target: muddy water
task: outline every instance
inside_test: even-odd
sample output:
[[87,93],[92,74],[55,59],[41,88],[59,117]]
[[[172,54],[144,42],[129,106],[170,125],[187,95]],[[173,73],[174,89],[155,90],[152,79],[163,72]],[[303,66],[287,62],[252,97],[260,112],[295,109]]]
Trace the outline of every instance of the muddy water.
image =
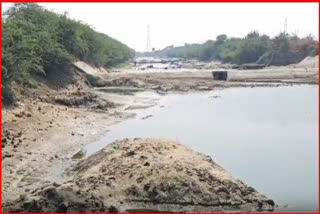
[[288,206],[279,208],[275,212],[318,212],[318,130],[318,86],[288,86],[290,87],[266,88],[243,88],[229,89],[207,93],[165,96],[160,105],[146,110],[135,118],[114,126],[104,139],[94,144],[90,144],[86,149],[88,155],[102,148],[107,144],[117,139],[140,137],[156,137],[177,139],[197,151],[212,156],[214,160],[236,177],[273,199],[279,204]]

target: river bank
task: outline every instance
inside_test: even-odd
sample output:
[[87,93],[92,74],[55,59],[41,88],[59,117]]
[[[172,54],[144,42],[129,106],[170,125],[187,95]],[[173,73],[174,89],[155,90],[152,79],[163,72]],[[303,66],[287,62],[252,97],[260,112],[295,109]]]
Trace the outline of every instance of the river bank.
[[[159,104],[163,95],[170,93],[187,93],[193,91],[207,91],[238,87],[272,87],[284,85],[290,85],[294,83],[275,81],[275,78],[267,83],[263,81],[253,82],[231,82],[213,81],[210,73],[202,72],[196,73],[187,72],[183,73],[146,73],[140,74],[118,73],[110,74],[98,73],[99,78],[105,79],[106,87],[123,87],[126,93],[109,93],[86,86],[83,82],[79,85],[57,91],[47,90],[45,94],[42,89],[33,90],[34,96],[23,96],[22,100],[16,107],[2,109],[2,204],[23,197],[29,197],[30,193],[38,190],[53,183],[61,183],[69,179],[70,175],[65,173],[67,169],[78,162],[82,157],[74,156],[86,145],[96,142],[108,133],[110,126],[125,120],[135,117],[136,113]],[[146,91],[150,90],[158,93],[159,97],[149,96],[133,96],[132,87]],[[302,74],[302,79],[308,79],[308,83],[315,83],[319,76]]]

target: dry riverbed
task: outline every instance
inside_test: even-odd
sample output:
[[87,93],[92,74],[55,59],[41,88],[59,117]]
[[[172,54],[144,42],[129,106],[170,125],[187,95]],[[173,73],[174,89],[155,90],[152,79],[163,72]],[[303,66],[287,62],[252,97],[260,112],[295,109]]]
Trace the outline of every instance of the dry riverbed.
[[[94,193],[101,183],[106,181],[105,174],[96,173],[97,168],[93,168],[92,175],[96,183],[91,183],[89,172],[84,176],[80,165],[71,174],[70,169],[76,165],[82,157],[81,150],[84,145],[98,141],[108,132],[111,125],[135,116],[136,112],[158,104],[159,98],[132,95],[137,91],[150,90],[163,95],[167,93],[186,93],[190,91],[206,91],[231,87],[249,87],[266,86],[271,87],[297,83],[318,84],[318,69],[294,69],[284,71],[273,70],[268,73],[237,71],[231,71],[230,76],[230,81],[213,81],[210,72],[179,72],[123,73],[106,74],[98,71],[89,74],[95,75],[104,81],[104,90],[91,88],[82,83],[65,89],[55,90],[34,89],[28,94],[22,93],[21,100],[15,107],[2,109],[2,205],[6,206],[7,211],[17,210],[21,212],[21,207],[13,208],[11,202],[16,201],[25,202],[36,196],[42,204],[46,189],[54,188],[60,198],[64,196],[68,185],[74,188],[84,187],[85,191]],[[115,188],[110,193],[115,199],[107,198],[110,196],[98,193],[103,199],[99,198],[106,206],[104,211],[130,211],[130,203],[118,204],[132,193],[141,208],[146,210],[156,208],[148,206],[151,197],[148,192],[143,192],[139,186],[136,193],[129,192],[125,189],[119,189],[119,195]],[[227,207],[216,207],[215,211],[221,211],[250,209],[258,211],[262,208],[269,209],[273,208],[273,202],[252,190],[260,200],[252,200],[248,205],[243,198],[243,192],[236,201],[240,201],[241,206],[230,202]],[[209,189],[190,190],[196,198],[198,193],[202,197],[208,194],[209,199],[216,190],[208,188]],[[175,204],[171,206],[157,206],[161,210],[167,209],[179,211],[188,211],[192,208],[185,210],[186,206]],[[173,196],[185,201],[191,200],[186,192],[182,194],[176,192],[169,197],[161,200],[170,200]],[[97,160],[97,164],[102,165],[119,163],[115,160]],[[194,206],[194,211],[211,211],[205,206],[198,208],[188,201],[187,206]],[[137,163],[137,168],[131,168],[137,173],[145,173],[144,168]],[[89,208],[85,207],[85,211],[102,211],[103,205],[100,210],[95,205]],[[232,180],[233,183],[250,192],[246,186],[239,181]],[[94,159],[90,158],[79,164],[83,164],[88,168]],[[117,171],[115,167],[116,180],[124,173],[130,172]],[[150,159],[149,165],[162,158]],[[228,194],[233,191],[231,186],[226,186]],[[198,204],[204,203],[204,198],[199,198]],[[101,152],[94,157],[103,158]],[[49,211],[58,212],[58,210],[44,210],[38,207],[42,211]],[[144,200],[148,200],[145,206],[141,204]],[[76,179],[80,181],[80,186],[75,183]],[[191,185],[187,180],[185,188]],[[93,204],[96,200],[87,199]],[[121,147],[125,146],[125,142],[121,142]],[[119,187],[124,184],[116,182]],[[237,196],[232,194],[231,200]],[[184,169],[182,173],[188,173]],[[80,198],[84,201],[88,198]],[[51,204],[53,208],[57,204]],[[147,144],[146,148],[152,146]],[[128,157],[124,156],[126,162]],[[107,203],[109,200],[114,202]],[[125,154],[121,153],[121,157]]]

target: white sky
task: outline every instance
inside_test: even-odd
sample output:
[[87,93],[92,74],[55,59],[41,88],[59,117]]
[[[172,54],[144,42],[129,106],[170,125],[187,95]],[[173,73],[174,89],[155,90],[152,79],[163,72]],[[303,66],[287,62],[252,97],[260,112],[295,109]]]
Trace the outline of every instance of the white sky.
[[[137,51],[145,51],[147,40],[147,25],[150,25],[151,45],[157,49],[163,48],[169,45],[182,45],[185,43],[194,43],[203,42],[209,39],[213,39],[220,34],[226,34],[230,36],[242,37],[252,30],[257,30],[261,33],[265,33],[271,36],[278,34],[284,27],[285,18],[287,18],[287,28],[289,33],[295,32],[300,36],[304,36],[311,33],[318,39],[319,16],[318,3],[40,3],[42,6],[60,13],[67,11],[70,17],[84,22],[91,25],[95,29],[121,41]],[[4,11],[11,3],[2,3]]]

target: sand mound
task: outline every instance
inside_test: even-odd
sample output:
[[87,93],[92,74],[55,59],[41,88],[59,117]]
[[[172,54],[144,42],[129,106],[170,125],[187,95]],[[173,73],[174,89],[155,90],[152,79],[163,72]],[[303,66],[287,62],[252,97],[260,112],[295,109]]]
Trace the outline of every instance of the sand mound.
[[3,207],[3,212],[38,212],[131,212],[153,212],[157,211],[168,212],[239,212],[273,210],[274,202],[259,193],[255,189],[232,177],[228,172],[212,161],[210,157],[198,153],[176,142],[160,139],[139,139],[117,141],[80,163],[71,170],[75,179],[61,185],[53,185],[35,192],[29,197]]
[[319,56],[315,56],[313,57],[307,57],[300,62],[296,64],[292,65],[292,67],[299,68],[319,68]]

